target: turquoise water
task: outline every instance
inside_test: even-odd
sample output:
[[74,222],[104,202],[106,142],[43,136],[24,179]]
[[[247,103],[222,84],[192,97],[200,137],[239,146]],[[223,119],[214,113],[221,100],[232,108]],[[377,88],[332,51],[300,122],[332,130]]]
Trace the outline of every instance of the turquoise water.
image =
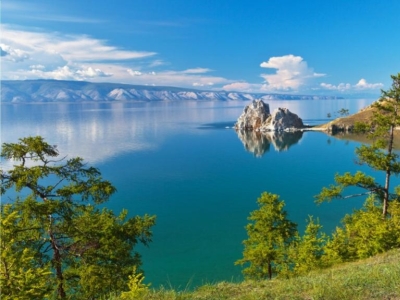
[[[42,135],[49,143],[57,145],[61,153],[81,157],[101,170],[103,176],[113,182],[119,191],[107,205],[116,211],[127,208],[132,215],[148,213],[157,215],[157,224],[154,229],[153,241],[149,248],[140,248],[147,280],[155,287],[162,285],[178,288],[193,287],[202,283],[226,280],[237,280],[241,278],[241,269],[233,264],[241,255],[243,248],[241,243],[246,237],[245,226],[250,212],[256,208],[256,200],[263,191],[279,194],[286,203],[286,208],[292,221],[298,223],[301,231],[308,215],[318,216],[327,233],[332,231],[344,214],[361,205],[362,199],[354,199],[315,206],[313,197],[324,187],[333,182],[333,174],[360,169],[354,162],[354,150],[359,144],[355,142],[340,140],[320,132],[307,132],[290,138],[290,142],[280,141],[273,143],[263,140],[258,156],[246,149],[243,143],[257,143],[253,139],[242,141],[231,127],[244,108],[245,102],[159,102],[153,103],[45,104],[35,105],[2,105],[2,142],[14,142],[19,137],[30,135]],[[326,115],[347,107],[352,113],[369,104],[373,100],[353,99],[349,100],[270,101],[271,108],[286,107],[303,118],[305,123],[312,124],[327,122]]]

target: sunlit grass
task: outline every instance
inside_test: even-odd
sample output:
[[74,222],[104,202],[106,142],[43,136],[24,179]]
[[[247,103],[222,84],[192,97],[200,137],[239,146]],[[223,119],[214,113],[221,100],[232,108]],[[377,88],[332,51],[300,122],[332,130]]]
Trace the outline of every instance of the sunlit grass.
[[[246,281],[239,283],[220,282],[222,283],[204,285],[193,291],[177,291],[170,289],[152,289],[141,299],[164,299],[168,300],[195,299],[241,299],[248,300],[271,299],[322,299],[326,300],[349,299],[383,299],[400,300],[400,248],[365,260],[339,265],[329,269],[312,272],[306,276],[288,279],[277,279],[262,281]],[[118,297],[111,297],[110,300],[118,300]]]

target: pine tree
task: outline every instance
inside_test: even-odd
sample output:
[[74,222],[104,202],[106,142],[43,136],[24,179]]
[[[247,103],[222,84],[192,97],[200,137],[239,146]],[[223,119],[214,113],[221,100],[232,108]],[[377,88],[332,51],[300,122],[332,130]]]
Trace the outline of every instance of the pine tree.
[[0,243],[1,259],[0,277],[1,291],[1,299],[41,299],[48,298],[51,294],[52,289],[48,284],[52,276],[51,267],[49,263],[40,264],[36,257],[38,254],[31,245],[39,246],[36,230],[40,225],[36,222],[31,222],[25,219],[19,212],[15,205],[7,204],[1,205],[1,239]]
[[306,228],[303,236],[297,236],[295,241],[290,249],[289,254],[289,260],[293,265],[290,271],[296,275],[305,274],[312,270],[324,267],[322,259],[324,252],[324,247],[327,241],[327,236],[321,232],[322,226],[317,218],[316,222],[311,215],[309,217]]
[[[98,205],[107,201],[117,190],[109,181],[103,179],[99,170],[93,167],[87,167],[81,158],[57,159],[59,154],[56,147],[50,145],[41,137],[29,137],[20,139],[18,143],[3,144],[1,156],[16,163],[10,170],[0,170],[1,194],[13,189],[16,193],[27,195],[22,199],[17,199],[7,204],[2,204],[2,230],[2,254],[7,265],[3,263],[1,267],[1,274],[8,292],[7,296],[17,298],[11,282],[8,276],[19,273],[38,273],[36,287],[45,283],[44,291],[52,290],[55,297],[63,299],[71,296],[82,299],[93,299],[110,292],[121,289],[125,286],[133,267],[139,267],[141,263],[140,256],[133,248],[139,242],[147,246],[151,239],[151,228],[155,222],[155,216],[148,216],[128,218],[125,210],[119,216],[107,209],[100,209]],[[17,265],[11,263],[15,257],[25,257],[26,262],[22,269]],[[14,276],[21,288],[27,290],[27,282]]]
[[236,265],[250,264],[243,271],[244,275],[249,278],[258,279],[272,278],[273,274],[277,272],[279,265],[285,263],[285,249],[292,240],[296,233],[296,224],[287,219],[287,213],[284,209],[284,201],[279,200],[279,196],[269,193],[263,193],[257,201],[259,209],[252,212],[248,219],[250,222],[246,227],[248,239],[243,242],[245,248],[243,254],[243,258],[235,262]]
[[[369,176],[362,172],[358,172],[353,175],[349,173],[342,175],[336,175],[335,180],[336,184],[332,185],[328,188],[323,188],[320,194],[316,196],[318,202],[329,201],[335,198],[343,199],[361,195],[374,194],[382,203],[382,214],[385,219],[388,215],[388,210],[389,202],[398,198],[397,194],[391,191],[390,186],[391,176],[400,174],[400,166],[399,155],[393,151],[394,131],[397,126],[400,126],[400,72],[396,76],[392,75],[392,86],[388,91],[383,91],[379,100],[371,106],[375,109],[370,123],[357,123],[354,129],[358,132],[367,133],[372,142],[371,146],[362,145],[356,149],[356,155],[360,164],[365,164],[376,170],[385,173],[385,179],[383,184],[376,181],[373,177]],[[350,186],[356,186],[366,191],[358,194],[344,195],[344,189]]]
[[324,249],[324,255],[323,260],[328,264],[334,264],[340,262],[352,261],[369,257],[396,248],[400,248],[400,201],[395,201],[391,202],[388,212],[388,217],[382,220],[382,203],[376,200],[373,195],[368,197],[362,208],[355,211],[351,214],[346,215],[342,222],[342,226],[337,227],[331,238]]

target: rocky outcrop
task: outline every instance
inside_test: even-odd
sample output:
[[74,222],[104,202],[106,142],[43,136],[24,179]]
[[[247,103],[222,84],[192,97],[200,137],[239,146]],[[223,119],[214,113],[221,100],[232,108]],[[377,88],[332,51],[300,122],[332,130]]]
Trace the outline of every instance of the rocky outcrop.
[[300,118],[295,114],[291,112],[286,108],[279,108],[274,110],[272,114],[265,122],[261,127],[261,131],[285,131],[295,129],[299,129],[304,127],[304,125],[301,118]]
[[281,108],[275,109],[271,115],[270,112],[269,105],[265,103],[261,100],[254,100],[251,104],[247,105],[235,125],[235,130],[243,130],[266,131],[288,131],[300,129],[304,127],[302,120],[295,114],[291,112],[286,108]]
[[265,103],[261,100],[253,100],[252,103],[246,106],[242,114],[238,119],[237,123],[235,124],[235,128],[241,130],[255,130],[259,129],[270,116],[270,112],[269,105]]
[[327,127],[327,131],[333,134],[337,133],[338,132],[352,132],[354,128],[354,125],[352,124],[343,124],[338,123],[334,124],[329,124]]

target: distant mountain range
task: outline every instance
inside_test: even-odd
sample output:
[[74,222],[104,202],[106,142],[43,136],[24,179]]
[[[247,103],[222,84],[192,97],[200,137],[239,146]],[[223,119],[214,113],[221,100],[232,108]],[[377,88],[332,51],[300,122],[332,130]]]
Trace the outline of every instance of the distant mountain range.
[[183,101],[188,100],[211,101],[220,101],[241,100],[246,101],[258,99],[269,100],[294,100],[325,99],[341,99],[341,97],[329,96],[298,95],[280,94],[267,94],[238,92],[218,91],[208,91],[173,87],[149,86],[109,83],[96,83],[77,81],[39,80],[17,80],[13,81],[1,81],[1,102],[6,103],[55,102],[108,101]]

